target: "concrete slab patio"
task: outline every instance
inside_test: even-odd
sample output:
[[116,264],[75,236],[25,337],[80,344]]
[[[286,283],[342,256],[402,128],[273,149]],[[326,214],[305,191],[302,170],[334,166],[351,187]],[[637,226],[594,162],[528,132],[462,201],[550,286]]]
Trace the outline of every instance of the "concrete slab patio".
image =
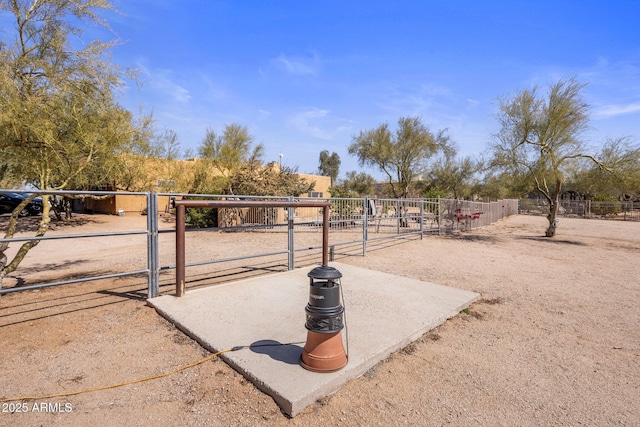
[[293,417],[318,399],[329,395],[338,390],[342,384],[361,375],[393,352],[400,349],[455,315],[480,297],[477,293],[338,263],[329,263],[342,273],[341,285],[343,289],[346,327],[343,333],[348,354],[348,365],[335,373],[313,373],[301,367],[299,361],[306,338],[305,309],[309,296],[309,279],[306,274],[313,268],[300,269],[189,291],[181,298],[170,295],[150,299],[149,303],[162,315],[209,350],[215,352],[241,346],[240,350],[223,353],[221,358],[276,401],[285,413]]

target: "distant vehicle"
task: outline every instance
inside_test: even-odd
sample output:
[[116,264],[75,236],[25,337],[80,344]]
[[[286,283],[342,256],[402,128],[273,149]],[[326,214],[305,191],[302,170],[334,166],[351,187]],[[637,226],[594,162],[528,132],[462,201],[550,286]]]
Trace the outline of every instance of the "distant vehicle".
[[[0,214],[11,213],[23,200],[29,196],[28,194],[8,192],[0,193]],[[19,216],[23,217],[33,215],[40,215],[43,210],[42,197],[36,197],[20,212]]]

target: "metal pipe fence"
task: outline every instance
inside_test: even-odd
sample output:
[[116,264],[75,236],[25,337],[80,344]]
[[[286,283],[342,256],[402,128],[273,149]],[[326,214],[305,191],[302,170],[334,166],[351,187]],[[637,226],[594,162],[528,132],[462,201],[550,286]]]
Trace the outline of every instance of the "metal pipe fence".
[[[147,226],[145,230],[130,230],[114,232],[84,233],[30,237],[0,238],[0,243],[10,243],[38,242],[52,240],[73,240],[99,237],[104,238],[118,236],[147,235],[147,268],[115,272],[99,275],[91,275],[84,277],[58,281],[38,283],[31,285],[0,289],[0,295],[13,292],[32,290],[55,286],[107,279],[139,275],[144,274],[148,276],[148,289],[157,288],[158,284],[157,251],[157,215],[147,215]],[[122,195],[142,196],[146,198],[147,212],[157,212],[157,197],[152,197],[153,193],[103,191],[99,192],[71,191],[36,191],[40,195],[50,195],[56,197],[68,196],[77,197],[96,196],[100,197]],[[17,193],[27,193],[23,191],[10,190]],[[0,190],[1,192],[9,190]]]
[[[188,200],[174,201],[173,205],[176,209],[176,296],[181,297],[185,291],[186,274],[185,249],[186,251],[185,237],[186,229],[185,224],[186,208],[225,209],[237,209],[248,208],[251,213],[251,209],[266,210],[285,208],[289,211],[292,209],[303,208],[322,209],[322,265],[328,265],[328,246],[329,212],[330,203],[311,200],[299,199],[295,201],[274,201],[218,200]],[[289,241],[290,250],[292,250],[293,230],[293,226],[288,227],[290,236]],[[292,225],[293,221],[291,218],[287,221]],[[267,217],[259,216],[259,218],[267,219]],[[289,270],[293,268],[291,264]]]
[[[631,221],[640,221],[640,202],[626,201],[601,201],[579,200],[560,200],[557,213],[558,216],[616,220]],[[533,215],[548,215],[549,204],[546,199],[522,199],[520,202],[519,213]]]
[[441,199],[438,205],[439,211],[439,226],[440,232],[463,231],[486,226],[496,222],[505,217],[518,213],[518,200],[512,199],[508,199],[491,202],[479,202],[445,199]]
[[[141,192],[118,192],[49,191],[37,193],[57,196],[70,195],[76,197],[98,197],[128,195],[146,199],[146,229],[111,232],[63,234],[35,237],[20,236],[7,239],[0,239],[0,243],[18,244],[31,240],[41,241],[67,239],[102,238],[106,247],[110,246],[108,239],[120,236],[139,235],[146,236],[146,268],[124,269],[103,274],[39,283],[0,289],[0,294],[96,280],[141,275],[147,275],[147,294],[149,298],[159,295],[160,273],[176,269],[176,265],[160,261],[160,237],[165,234],[176,234],[175,224],[160,226],[160,215],[175,214],[168,204],[164,210],[159,208],[158,198],[181,200],[236,200],[244,207],[217,207],[209,209],[188,209],[184,219],[186,235],[196,231],[198,240],[206,232],[282,233],[287,235],[287,249],[258,253],[257,248],[251,253],[203,259],[186,263],[184,267],[194,267],[209,264],[229,263],[242,260],[286,254],[287,269],[293,269],[297,258],[302,258],[304,252],[313,253],[324,246],[308,243],[317,240],[313,233],[322,233],[324,221],[322,203],[329,203],[328,226],[330,239],[329,256],[332,261],[337,248],[349,248],[349,254],[366,255],[368,245],[373,245],[377,240],[414,237],[422,239],[423,235],[461,231],[488,225],[510,215],[518,213],[518,200],[511,200],[483,203],[445,199],[322,198],[267,197],[169,193]],[[297,200],[308,203],[319,202],[318,207],[294,205]],[[267,202],[265,206],[254,205],[251,201]],[[277,207],[279,202],[285,202],[286,207]]]

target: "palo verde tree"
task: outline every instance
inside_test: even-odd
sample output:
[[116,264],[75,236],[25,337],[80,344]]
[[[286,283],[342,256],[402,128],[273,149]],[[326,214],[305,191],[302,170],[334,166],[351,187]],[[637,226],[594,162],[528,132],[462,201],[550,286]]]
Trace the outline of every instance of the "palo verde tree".
[[489,168],[485,171],[485,175],[482,179],[481,183],[478,187],[478,193],[480,197],[491,199],[520,198],[530,194],[534,190],[532,181],[523,175],[515,175],[507,171],[497,171]]
[[365,197],[373,194],[376,182],[374,177],[364,172],[348,171],[346,175],[345,179],[337,182],[330,189],[331,197]]
[[264,152],[264,148],[263,144],[254,145],[254,138],[249,132],[248,128],[239,124],[234,123],[226,126],[221,135],[217,135],[213,129],[209,128],[206,131],[206,135],[199,148],[199,153],[202,158],[214,160],[216,168],[228,170],[234,166],[247,161],[261,161]]
[[141,167],[141,165],[146,165],[158,163],[164,160],[162,157],[166,152],[162,146],[163,142],[161,137],[165,134],[159,134],[153,129],[150,117],[144,117],[143,120],[147,121],[147,125],[143,124],[138,127],[147,131],[143,133],[137,132],[134,140],[130,142],[130,147],[121,153],[116,163],[117,167],[114,171],[114,175],[112,179],[116,184],[116,189],[124,191],[152,191],[158,186],[156,169],[148,167]]
[[212,128],[207,128],[205,137],[198,148],[199,155],[202,160],[198,166],[194,184],[193,192],[200,193],[215,193],[234,194],[233,176],[240,166],[248,164],[254,167],[262,166],[262,159],[264,152],[263,144],[254,144],[254,139],[247,127],[236,123],[225,126],[223,132],[219,136]]
[[201,158],[196,175],[192,192],[197,193],[214,193],[230,195],[281,196],[297,196],[312,190],[316,182],[308,183],[305,179],[300,178],[295,168],[283,167],[276,167],[275,163],[264,165],[262,160],[264,151],[263,144],[253,145],[253,137],[249,132],[247,127],[237,124],[226,125],[221,135],[217,135],[212,129],[208,129],[198,151]]
[[377,168],[387,176],[388,183],[395,198],[406,198],[411,183],[424,167],[426,161],[437,152],[447,138],[444,130],[435,135],[431,133],[418,117],[399,118],[396,130],[392,131],[386,123],[374,129],[362,131],[352,139],[352,143],[348,148],[349,154],[356,155],[361,166],[367,165]]
[[587,197],[608,198],[614,200],[635,200],[640,198],[640,147],[629,137],[609,138],[599,150],[596,156],[606,167],[606,170],[592,163],[580,162],[571,182],[572,189]]
[[456,199],[468,197],[477,187],[477,175],[482,168],[482,162],[469,156],[459,157],[457,146],[451,142],[447,142],[442,148],[442,155],[437,159],[431,163],[425,172],[425,177],[431,191],[435,191],[445,197],[450,197]]
[[[251,196],[298,196],[314,189],[315,182],[309,183],[298,175],[295,169],[287,167],[278,167],[274,162],[264,165],[262,160],[264,149],[262,144],[253,145],[253,138],[246,127],[238,124],[226,125],[222,134],[216,135],[215,131],[209,128],[198,150],[200,158],[197,163],[191,192],[198,194],[215,194]],[[219,225],[217,216],[213,210],[189,209],[189,219],[192,224],[199,226]],[[226,225],[240,223],[244,215],[242,209],[225,209],[222,221]],[[274,209],[263,209],[266,221],[273,221]]]
[[154,139],[154,149],[157,154],[157,157],[160,161],[158,165],[162,172],[163,180],[157,180],[157,186],[164,192],[179,192],[188,189],[190,182],[189,175],[186,171],[187,167],[184,162],[179,161],[185,157],[185,152],[182,148],[178,135],[173,129],[166,129]]
[[581,90],[586,86],[572,78],[551,85],[547,94],[541,94],[537,87],[519,92],[511,98],[500,100],[500,110],[498,117],[501,127],[490,148],[493,158],[491,163],[493,167],[511,172],[517,175],[525,174],[535,183],[535,187],[549,203],[549,210],[547,217],[549,224],[545,234],[548,238],[556,235],[558,203],[563,187],[568,167],[577,159],[586,159],[602,167],[602,164],[593,155],[587,154],[583,136],[588,127],[589,119],[589,107],[582,98]]
[[[13,25],[4,27],[0,44],[0,168],[16,182],[27,184],[41,190],[57,190],[73,188],[108,176],[108,171],[115,167],[117,157],[141,139],[144,132],[132,118],[130,113],[116,103],[113,91],[120,85],[124,75],[116,65],[110,63],[107,53],[113,42],[105,43],[95,40],[82,44],[83,25],[95,24],[107,26],[98,13],[112,8],[107,0],[0,0],[0,14],[13,20]],[[9,262],[5,254],[7,243],[0,244],[0,286],[3,277],[15,269],[27,253],[39,241],[31,241],[22,245],[14,259]],[[47,194],[43,194],[43,215],[35,237],[43,236],[48,229],[50,207]],[[9,239],[15,233],[17,214],[23,206],[19,206],[11,216],[5,235]],[[36,196],[37,191],[23,203]]]

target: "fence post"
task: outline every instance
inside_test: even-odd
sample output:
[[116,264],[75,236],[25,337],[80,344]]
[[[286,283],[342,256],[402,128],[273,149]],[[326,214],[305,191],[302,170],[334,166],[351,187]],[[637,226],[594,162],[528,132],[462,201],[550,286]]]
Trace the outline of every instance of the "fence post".
[[438,195],[437,202],[437,206],[438,226],[438,232],[439,236],[441,234],[442,222],[442,216],[441,218],[442,210],[441,199]]
[[146,193],[147,201],[147,249],[148,289],[148,298],[154,298],[158,296],[159,290],[159,270],[158,266],[159,262],[158,233],[158,201],[157,192]]
[[175,234],[176,252],[176,297],[182,297],[185,292],[186,271],[185,251],[186,253],[185,244],[186,246],[185,237],[186,227],[185,222],[186,208],[183,204],[176,206],[176,230]]
[[[294,222],[295,208],[287,208],[288,238],[288,270],[293,270],[295,266],[294,253],[295,249],[294,244]],[[293,197],[288,197],[289,201],[293,201]]]
[[420,240],[424,239],[423,238],[424,230],[424,206],[425,202],[423,198],[419,203],[420,203],[420,225],[419,223],[420,229]]
[[369,198],[364,196],[363,203],[363,239],[362,256],[366,256],[367,245],[368,235],[368,219],[370,210],[369,207]]

